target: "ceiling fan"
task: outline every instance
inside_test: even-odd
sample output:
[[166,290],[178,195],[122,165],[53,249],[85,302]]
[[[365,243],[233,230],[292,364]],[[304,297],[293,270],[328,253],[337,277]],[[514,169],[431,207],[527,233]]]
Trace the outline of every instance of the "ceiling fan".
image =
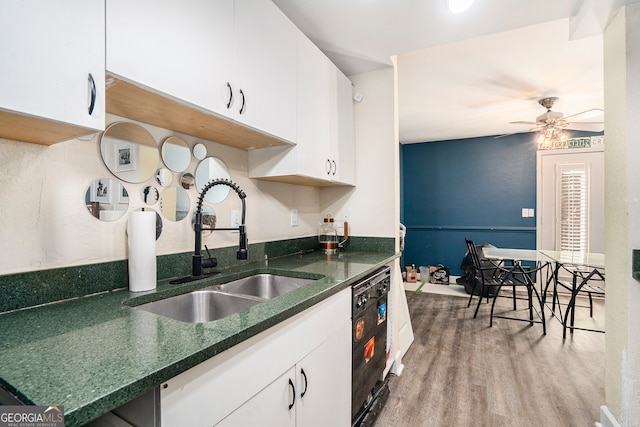
[[552,111],[553,105],[558,101],[559,97],[544,97],[537,102],[548,111],[538,116],[535,122],[529,121],[519,121],[509,122],[512,124],[521,124],[535,126],[529,131],[546,131],[550,133],[558,133],[565,129],[568,130],[579,130],[597,132],[603,130],[604,121],[583,121],[595,117],[600,118],[605,112],[601,109],[591,109],[565,117],[561,112]]

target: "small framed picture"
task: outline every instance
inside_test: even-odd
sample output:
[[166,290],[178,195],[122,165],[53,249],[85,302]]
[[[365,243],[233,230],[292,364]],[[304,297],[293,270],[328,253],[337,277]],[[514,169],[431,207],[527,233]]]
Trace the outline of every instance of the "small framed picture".
[[111,192],[112,192],[110,179],[98,179],[93,181],[91,195],[91,202],[107,203],[111,203]]
[[128,193],[126,189],[123,184],[118,183],[119,190],[118,193],[118,203],[129,203],[129,197]]
[[132,143],[126,142],[119,142],[115,144],[115,166],[116,172],[134,171],[137,169],[135,151]]

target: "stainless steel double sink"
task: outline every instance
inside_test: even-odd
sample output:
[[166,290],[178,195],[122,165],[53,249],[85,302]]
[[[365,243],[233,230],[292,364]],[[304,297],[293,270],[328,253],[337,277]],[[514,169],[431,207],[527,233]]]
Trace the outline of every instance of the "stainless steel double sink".
[[214,321],[228,316],[265,301],[287,293],[310,283],[318,279],[311,279],[264,273],[250,276],[223,284],[216,285],[184,294],[140,305],[133,308],[189,323],[198,323]]

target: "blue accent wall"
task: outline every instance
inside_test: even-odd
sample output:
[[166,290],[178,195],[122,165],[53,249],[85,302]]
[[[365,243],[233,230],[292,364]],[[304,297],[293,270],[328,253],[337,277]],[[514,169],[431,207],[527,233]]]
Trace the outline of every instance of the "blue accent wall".
[[[451,275],[461,275],[460,265],[466,251],[464,237],[470,238],[477,244],[489,243],[499,247],[536,249],[536,217],[522,218],[522,208],[536,208],[536,155],[537,147],[534,133],[520,133],[501,138],[487,137],[401,145],[401,221],[407,228],[402,265],[432,265],[443,264],[451,268]],[[595,135],[588,132],[571,132],[571,137]]]

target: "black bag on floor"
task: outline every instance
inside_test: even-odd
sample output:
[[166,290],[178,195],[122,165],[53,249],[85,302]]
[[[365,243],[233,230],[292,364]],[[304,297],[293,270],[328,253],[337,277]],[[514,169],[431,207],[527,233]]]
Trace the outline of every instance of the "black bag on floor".
[[[464,286],[465,290],[468,294],[474,293],[474,295],[480,295],[482,288],[481,282],[476,278],[475,269],[470,255],[467,250],[463,259],[460,267],[463,273],[461,277],[456,280],[456,283]],[[482,267],[489,267],[493,266],[490,261],[484,260],[483,248],[487,247],[496,248],[493,245],[486,243],[482,245],[476,245],[476,250],[479,256]],[[482,296],[485,297],[494,295],[497,290],[497,286],[489,287],[485,289]],[[485,270],[484,274],[490,274],[490,270]]]

